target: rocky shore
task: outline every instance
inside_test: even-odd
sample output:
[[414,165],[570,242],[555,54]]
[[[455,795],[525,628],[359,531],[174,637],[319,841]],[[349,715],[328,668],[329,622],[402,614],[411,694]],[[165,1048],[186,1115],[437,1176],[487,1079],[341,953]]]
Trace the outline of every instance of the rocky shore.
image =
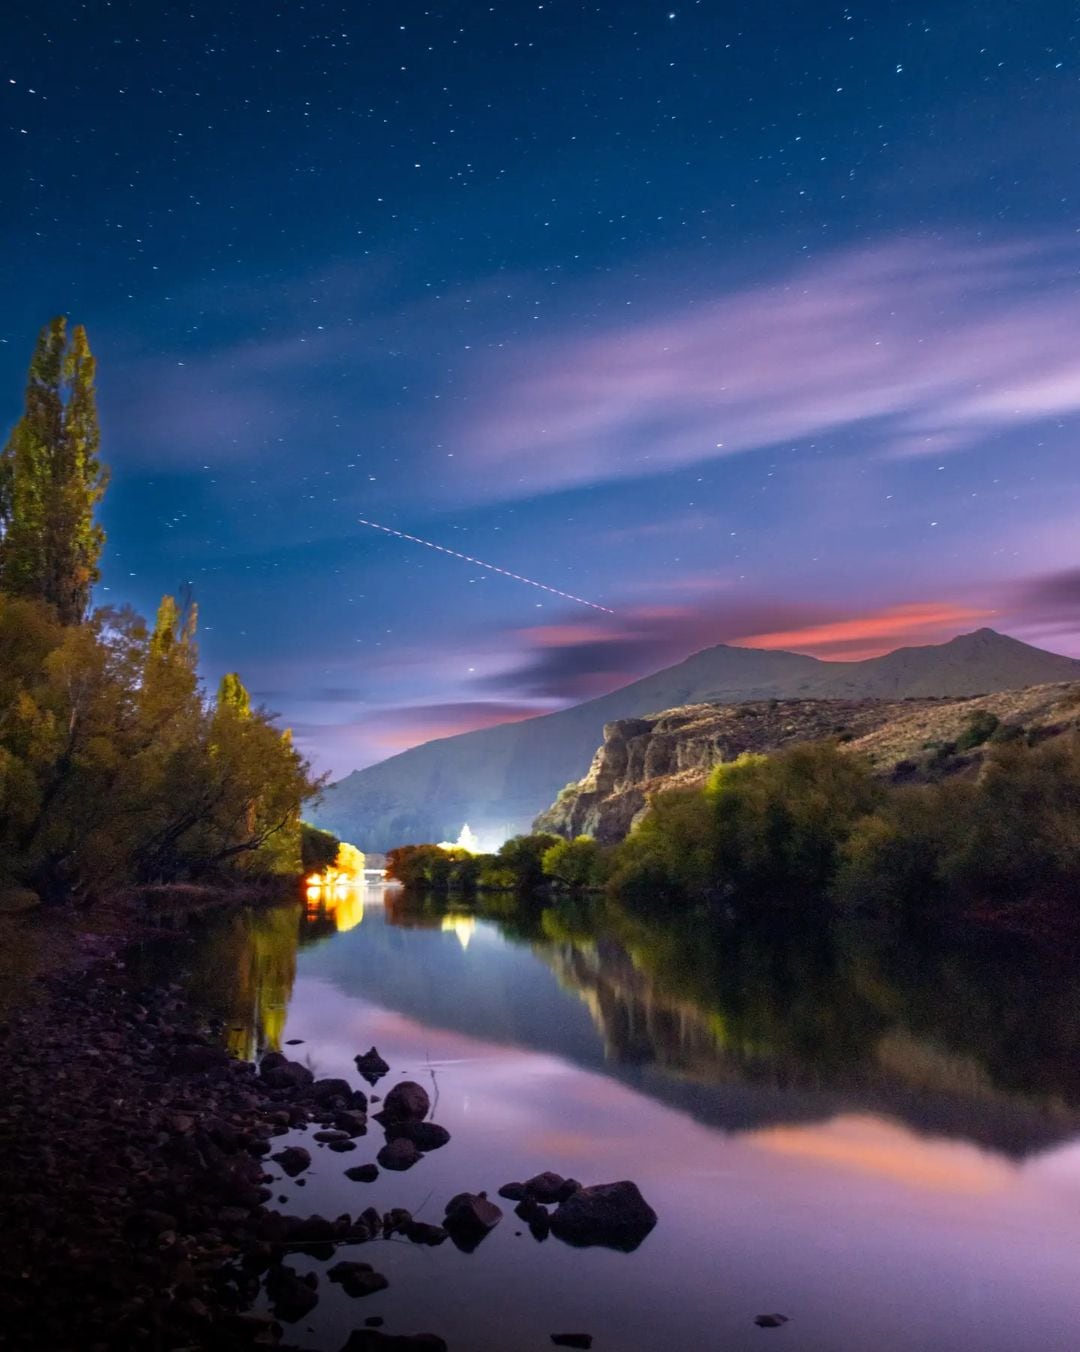
[[[100,956],[81,972],[49,975],[31,1009],[12,1016],[0,1032],[4,1087],[0,1108],[0,1188],[5,1204],[0,1239],[0,1348],[74,1352],[295,1346],[286,1329],[318,1302],[310,1276],[299,1277],[287,1260],[297,1250],[320,1256],[409,1227],[408,1213],[297,1217],[270,1208],[274,1138],[303,1123],[322,1124],[337,1145],[366,1131],[366,1099],[344,1081],[316,1081],[307,1069],[283,1057],[269,1058],[264,1072],[230,1057],[184,1001],[180,987],[134,989],[122,955]],[[349,1352],[385,1347],[439,1350],[446,1344],[434,1336],[397,1336],[367,1327],[360,1318]],[[379,1286],[372,1265],[354,1264],[329,1279]],[[301,1150],[279,1165],[303,1164]]]
[[[186,1000],[180,984],[145,987],[119,944],[98,938],[91,962],[40,978],[36,999],[0,1026],[4,1093],[0,1100],[0,1193],[6,1202],[0,1236],[0,1348],[14,1352],[172,1352],[263,1347],[320,1351],[306,1327],[324,1279],[355,1298],[373,1294],[389,1284],[378,1270],[377,1248],[355,1250],[377,1239],[474,1250],[502,1219],[503,1210],[483,1193],[463,1192],[447,1201],[441,1225],[418,1220],[401,1208],[328,1217],[285,1214],[273,1205],[275,1180],[301,1177],[312,1161],[309,1149],[296,1143],[296,1129],[310,1129],[310,1142],[347,1155],[368,1132],[369,1096],[343,1079],[316,1079],[306,1066],[274,1051],[257,1066],[234,1059]],[[636,1248],[657,1219],[631,1182],[588,1187],[544,1173],[501,1190],[538,1239],[553,1234],[570,1243]],[[357,1163],[343,1172],[351,1181],[371,1181],[381,1170],[405,1170],[449,1140],[449,1132],[428,1119],[430,1104],[423,1086],[404,1080],[392,1086],[371,1116],[385,1138],[374,1163]],[[435,1352],[447,1346],[435,1333],[383,1330],[381,1318],[360,1315],[341,1352],[395,1349]],[[385,1071],[375,1048],[357,1058],[357,1070],[371,1084]],[[331,1264],[320,1271],[299,1272],[289,1259],[300,1254]]]

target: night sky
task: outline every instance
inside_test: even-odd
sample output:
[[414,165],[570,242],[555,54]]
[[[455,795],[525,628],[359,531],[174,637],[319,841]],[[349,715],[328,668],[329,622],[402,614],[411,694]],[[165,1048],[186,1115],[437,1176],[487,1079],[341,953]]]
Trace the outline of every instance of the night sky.
[[[98,600],[153,610],[163,591],[194,584],[207,680],[235,667],[324,769],[342,773],[428,738],[565,706],[725,640],[849,658],[988,625],[1058,650],[1080,655],[1080,275],[1080,9],[1059,0],[850,4],[805,0],[493,3],[8,3],[1,37],[0,424],[15,421],[35,332],[55,312],[86,324],[97,357],[105,456],[114,476],[103,514],[109,538]],[[609,607],[608,615],[357,524],[364,516]]]

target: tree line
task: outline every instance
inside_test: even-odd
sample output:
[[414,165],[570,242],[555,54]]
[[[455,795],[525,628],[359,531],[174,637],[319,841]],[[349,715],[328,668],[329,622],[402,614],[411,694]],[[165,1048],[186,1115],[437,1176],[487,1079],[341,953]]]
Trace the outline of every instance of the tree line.
[[190,596],[164,596],[151,625],[129,607],[91,607],[105,535],[95,516],[109,478],[100,460],[94,362],[85,331],[57,317],[41,331],[30,363],[24,408],[0,455],[0,886],[22,886],[46,898],[91,897],[125,884],[183,881],[221,882],[300,871],[300,803],[319,788],[309,766],[266,710],[254,707],[238,674],[228,673],[211,699],[198,678],[197,608]]
[[1034,735],[976,714],[956,745],[966,750],[981,745],[985,754],[975,775],[947,775],[923,783],[893,784],[874,774],[868,762],[831,741],[798,745],[772,755],[749,754],[716,766],[704,787],[656,792],[643,819],[620,844],[604,848],[587,835],[569,841],[544,834],[514,838],[494,856],[469,856],[424,844],[390,852],[390,875],[410,886],[460,894],[537,887],[606,893],[618,900],[652,912],[711,904],[746,913],[779,907],[872,913],[912,922],[969,916],[1030,928],[1076,915],[1075,897],[1080,878],[1080,731],[1073,725]]

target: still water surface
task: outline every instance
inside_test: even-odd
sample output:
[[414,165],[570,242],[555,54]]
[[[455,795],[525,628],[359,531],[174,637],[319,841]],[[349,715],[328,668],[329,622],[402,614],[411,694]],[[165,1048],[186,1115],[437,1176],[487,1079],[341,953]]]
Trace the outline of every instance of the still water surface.
[[[407,1077],[425,1083],[453,1140],[405,1174],[384,1173],[370,1186],[344,1179],[344,1168],[373,1159],[383,1137],[376,1123],[351,1154],[332,1154],[299,1131],[278,1141],[308,1145],[314,1158],[303,1185],[281,1178],[282,1210],[306,1215],[402,1206],[435,1223],[454,1192],[488,1190],[548,1168],[588,1183],[634,1178],[660,1220],[633,1254],[535,1241],[506,1204],[504,1220],[473,1254],[388,1241],[339,1251],[387,1274],[389,1290],[358,1301],[321,1279],[319,1306],[288,1335],[303,1345],[335,1350],[367,1315],[384,1315],[388,1332],[438,1331],[455,1352],[540,1352],[556,1331],[592,1332],[596,1352],[779,1347],[801,1352],[1069,1349],[1080,1347],[1080,980],[1033,955],[959,953],[842,935],[718,933],[568,905],[475,917],[372,889],[330,911],[300,907],[221,918],[190,940],[191,986],[241,1055],[281,1046],[317,1072],[361,1084],[352,1057],[374,1043],[393,1068],[376,1093]],[[752,1320],[767,1311],[790,1316],[783,1329],[762,1331]],[[301,1271],[327,1265],[298,1257]]]

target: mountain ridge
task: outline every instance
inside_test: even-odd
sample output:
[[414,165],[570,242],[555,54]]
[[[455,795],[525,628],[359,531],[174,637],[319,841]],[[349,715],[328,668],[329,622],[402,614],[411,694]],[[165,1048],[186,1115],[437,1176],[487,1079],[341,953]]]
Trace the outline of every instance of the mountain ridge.
[[936,645],[906,646],[874,658],[837,663],[794,652],[717,644],[606,694],[550,714],[430,741],[350,774],[328,787],[311,814],[315,823],[367,849],[380,850],[404,843],[455,838],[465,820],[484,838],[527,831],[533,819],[551,803],[563,787],[586,774],[606,723],[692,704],[743,703],[766,699],[964,697],[1080,678],[1080,661],[1039,649],[986,627]]

